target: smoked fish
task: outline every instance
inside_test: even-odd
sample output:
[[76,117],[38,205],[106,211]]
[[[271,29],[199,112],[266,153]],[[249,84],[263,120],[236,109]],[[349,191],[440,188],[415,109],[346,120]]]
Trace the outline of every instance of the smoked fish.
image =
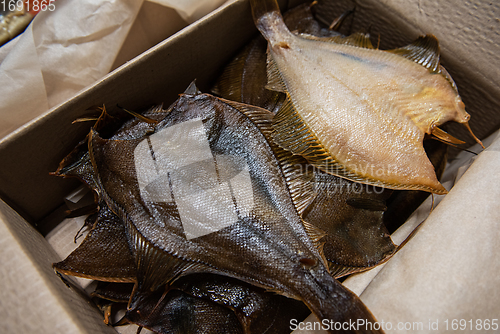
[[466,111],[451,77],[439,63],[439,49],[437,39],[431,35],[421,37],[412,44],[398,49],[385,51],[375,49],[365,34],[357,34],[347,37],[321,37],[293,34],[286,27],[275,0],[252,0],[251,5],[256,26],[268,42],[268,89],[285,93],[287,99],[273,120],[273,136],[276,143],[295,154],[304,156],[309,162],[324,171],[354,181],[387,188],[405,190],[420,190],[441,194],[448,192],[438,181],[432,165],[426,155],[422,144],[425,134],[431,134],[445,141],[456,143],[461,142],[437,127],[448,121],[454,121],[468,125],[469,115]]
[[[377,321],[359,298],[345,288],[330,275],[327,264],[321,253],[321,240],[324,232],[301,219],[300,214],[312,200],[308,175],[296,172],[294,156],[278,147],[270,138],[273,114],[261,108],[224,100],[199,92],[193,85],[167,110],[158,112],[158,116],[146,114],[144,118],[125,124],[124,130],[109,138],[103,138],[96,129],[92,129],[87,138],[87,149],[82,145],[65,160],[57,173],[61,176],[83,172],[82,177],[96,192],[99,202],[103,201],[123,223],[127,242],[134,264],[136,286],[129,302],[129,309],[139,309],[152,293],[188,274],[207,273],[229,276],[278,294],[303,301],[307,307],[321,319],[340,322],[360,319],[371,322]],[[365,328],[359,331],[367,334],[381,332]]]

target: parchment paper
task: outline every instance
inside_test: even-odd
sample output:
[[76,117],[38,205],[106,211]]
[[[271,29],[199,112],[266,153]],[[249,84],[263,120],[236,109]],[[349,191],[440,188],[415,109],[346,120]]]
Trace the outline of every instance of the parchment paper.
[[[113,69],[159,42],[158,37],[163,39],[221,5],[225,0],[170,1],[166,0],[153,0],[158,5],[171,7],[161,19],[162,24],[158,25],[160,18],[151,21],[151,8],[143,15],[138,15],[143,5],[144,0],[81,0],[77,1],[57,0],[53,11],[40,12],[22,35],[0,48],[0,139],[25,123],[75,95],[82,89],[98,80]],[[141,32],[127,39],[132,26]],[[125,40],[127,50],[120,52]],[[118,54],[121,54],[120,63],[115,63]],[[149,39],[143,37],[152,34],[155,38]],[[166,27],[167,35],[160,33]]]
[[[356,293],[373,313],[386,333],[498,333],[500,328],[493,329],[493,318],[498,323],[500,316],[500,266],[497,255],[500,251],[500,154],[500,138],[498,131],[483,142],[488,147],[483,153],[477,145],[470,150],[481,153],[476,156],[464,151],[449,164],[443,177],[445,187],[452,190],[445,196],[434,196],[435,208],[431,211],[431,197],[392,236],[395,243],[400,243],[420,222],[425,221],[418,233],[387,263],[370,271],[350,277],[343,284]],[[320,330],[297,330],[293,333],[310,334],[327,332]],[[310,316],[307,321],[315,321],[315,316]],[[308,328],[305,323],[302,328]]]

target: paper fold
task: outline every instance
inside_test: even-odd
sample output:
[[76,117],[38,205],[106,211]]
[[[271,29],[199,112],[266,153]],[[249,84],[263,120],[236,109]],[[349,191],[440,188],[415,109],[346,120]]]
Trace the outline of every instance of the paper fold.
[[[132,26],[141,30],[142,35],[163,36],[155,28],[165,28],[164,22],[158,26],[147,21],[151,15],[139,16],[140,22],[135,22],[145,0],[82,0],[78,1],[56,0],[53,11],[47,10],[38,14],[23,34],[0,49],[0,92],[2,96],[0,100],[0,139],[19,127],[53,107],[76,95],[81,90],[97,81],[118,65],[114,62],[118,55],[126,54],[128,59],[119,58],[123,63],[154,45],[146,44],[136,38],[131,40],[127,37]],[[182,1],[154,0],[154,3],[172,7],[162,21],[172,21],[176,23],[167,25],[169,34],[173,33],[218,7],[227,0],[212,0]],[[133,50],[121,51],[122,45]],[[179,15],[184,18],[185,22],[179,20]]]

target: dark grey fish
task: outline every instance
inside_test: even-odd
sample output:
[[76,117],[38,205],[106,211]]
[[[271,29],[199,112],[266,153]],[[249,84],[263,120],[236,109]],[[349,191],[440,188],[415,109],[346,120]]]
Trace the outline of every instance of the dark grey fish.
[[89,138],[90,157],[97,177],[100,196],[125,223],[129,244],[136,262],[138,288],[130,303],[131,309],[141,304],[141,292],[153,291],[183,275],[199,272],[210,272],[231,276],[252,284],[304,302],[319,318],[333,320],[360,319],[375,320],[359,299],[331,277],[313,237],[317,231],[301,219],[296,208],[296,203],[306,199],[291,196],[292,191],[286,181],[291,175],[287,176],[273,150],[275,146],[263,133],[270,130],[272,114],[260,108],[233,104],[205,94],[183,94],[168,111],[166,117],[144,136],[133,139],[103,139],[93,130]]

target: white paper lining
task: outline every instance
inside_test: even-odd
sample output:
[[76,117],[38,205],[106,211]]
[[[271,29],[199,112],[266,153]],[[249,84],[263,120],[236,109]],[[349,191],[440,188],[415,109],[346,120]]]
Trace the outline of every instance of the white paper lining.
[[[144,0],[82,0],[76,1],[56,0],[54,11],[40,12],[22,35],[0,48],[0,139],[24,124],[55,106],[74,96],[81,90],[97,81],[118,65],[114,63],[119,53],[121,62],[126,62],[152,45],[144,45],[144,31],[132,40],[127,39],[129,31],[139,12]],[[177,10],[186,22],[173,19],[176,24],[168,27],[173,33],[222,4],[224,0],[168,1],[154,1]],[[144,21],[134,24],[134,28],[153,31],[153,35],[157,34],[154,23],[148,22],[149,17],[145,15],[138,18]],[[127,38],[126,48],[134,49],[120,52],[123,44]],[[188,2],[198,5],[191,9],[187,8]],[[163,20],[169,21],[169,17],[164,17]]]
[[[500,227],[500,136],[498,131],[483,141],[487,149],[477,156],[467,152],[460,153],[447,167],[442,179],[446,189],[453,188],[447,196],[434,196],[435,208],[431,211],[432,198],[428,198],[392,236],[395,243],[400,243],[421,222],[426,220],[416,235],[387,263],[364,273],[351,276],[343,284],[357,294],[375,316],[386,333],[456,333],[457,329],[451,327],[461,319],[474,322],[474,326],[461,331],[469,333],[499,332],[475,328],[476,323],[499,318],[500,310],[498,286],[500,286],[500,266],[494,256],[500,252]],[[307,334],[328,333],[324,330],[309,330],[309,328],[321,328],[314,315],[310,315],[294,333]],[[481,148],[477,145],[469,149],[474,152],[482,152]]]

